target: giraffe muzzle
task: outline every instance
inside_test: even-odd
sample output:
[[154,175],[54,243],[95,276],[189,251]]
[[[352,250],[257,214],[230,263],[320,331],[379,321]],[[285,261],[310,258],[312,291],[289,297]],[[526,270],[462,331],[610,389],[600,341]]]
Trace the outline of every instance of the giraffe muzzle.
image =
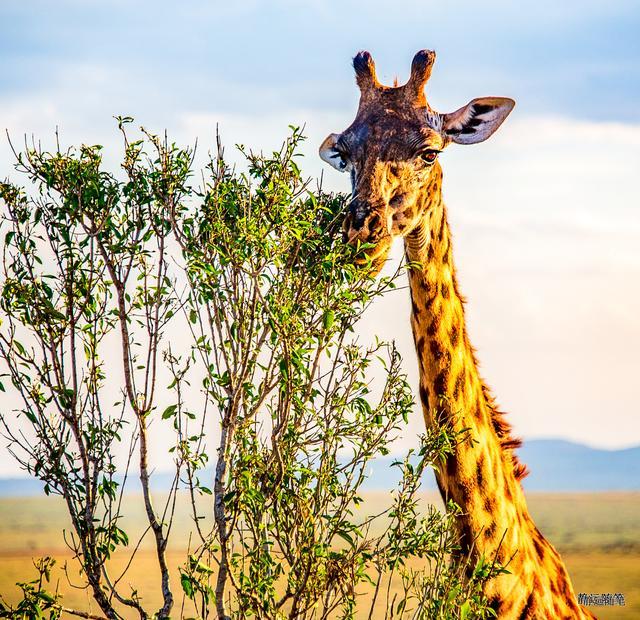
[[356,200],[352,200],[348,208],[350,220],[350,227],[356,231],[360,231],[364,225],[369,211],[367,205],[360,201]]
[[362,265],[371,264],[373,274],[378,273],[384,264],[391,245],[391,237],[378,210],[372,208],[367,204],[363,209],[361,204],[356,204],[352,202],[343,221],[343,241],[352,245],[363,244],[368,245],[356,259],[356,264]]

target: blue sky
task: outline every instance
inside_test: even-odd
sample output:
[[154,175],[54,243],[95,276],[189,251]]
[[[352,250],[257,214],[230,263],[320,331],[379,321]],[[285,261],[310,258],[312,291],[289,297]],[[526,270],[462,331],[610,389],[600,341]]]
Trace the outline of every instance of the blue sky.
[[[356,95],[350,89],[334,87],[352,79],[347,60],[359,48],[368,48],[377,56],[381,77],[406,76],[411,52],[427,46],[441,52],[431,88],[438,93],[436,104],[451,105],[477,91],[505,88],[519,101],[522,113],[553,113],[594,120],[640,121],[640,106],[636,105],[640,88],[640,13],[636,2],[444,2],[366,2],[315,0],[307,2],[286,1],[202,2],[100,2],[86,1],[28,2],[3,4],[0,8],[0,53],[3,65],[0,87],[4,97],[43,93],[76,87],[81,101],[90,102],[98,92],[109,106],[115,104],[149,113],[149,108],[259,112],[260,108],[275,109],[285,105],[323,111],[348,106]],[[87,68],[95,69],[93,77],[86,74]]]
[[[520,434],[529,437],[559,436],[603,447],[618,447],[640,443],[640,406],[637,399],[640,338],[640,207],[637,186],[640,154],[640,6],[637,1],[495,2],[290,0],[222,2],[29,1],[0,4],[0,124],[15,140],[33,134],[50,144],[57,124],[65,143],[101,143],[116,163],[119,142],[112,116],[126,113],[153,130],[167,129],[176,140],[190,143],[196,136],[205,152],[218,122],[227,145],[242,142],[255,149],[276,147],[291,123],[306,123],[305,171],[314,176],[322,173],[327,187],[346,191],[349,180],[322,165],[315,151],[327,133],[344,129],[352,120],[358,100],[349,59],[360,49],[372,51],[381,81],[406,80],[414,52],[428,46],[439,53],[426,93],[433,107],[446,113],[481,95],[504,95],[517,99],[516,110],[493,139],[475,147],[452,147],[441,157],[462,290],[468,298],[469,328],[487,379]],[[412,380],[416,380],[405,296],[398,292],[363,318],[362,331],[399,339]],[[5,141],[0,144],[0,176],[11,175],[11,156]]]

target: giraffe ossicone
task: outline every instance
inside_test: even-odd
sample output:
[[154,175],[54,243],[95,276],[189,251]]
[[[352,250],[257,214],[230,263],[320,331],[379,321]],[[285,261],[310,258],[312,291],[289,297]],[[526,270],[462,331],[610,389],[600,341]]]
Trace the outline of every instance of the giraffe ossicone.
[[589,611],[579,606],[562,558],[536,527],[528,511],[520,480],[526,472],[513,451],[520,445],[480,375],[474,351],[467,336],[464,313],[464,301],[458,290],[446,210],[441,196],[442,172],[437,155],[450,144],[474,144],[490,138],[516,105],[512,99],[501,97],[478,97],[454,112],[442,114],[431,109],[423,92],[435,60],[435,52],[423,49],[414,56],[408,81],[402,86],[388,87],[378,81],[372,56],[367,52],[357,53],[353,63],[361,95],[356,117],[345,131],[328,135],[320,148],[320,158],[351,177],[352,197],[343,224],[346,241],[366,243],[368,259],[376,271],[382,268],[395,237],[403,237],[406,257],[413,266],[409,271],[412,307],[411,322],[420,373],[420,396],[426,425],[449,424],[455,432],[467,428],[468,440],[459,442],[436,478],[442,497],[456,502],[463,510],[456,523],[462,552],[473,560],[482,557],[505,564],[510,572],[488,580],[484,591],[499,619],[563,618],[595,618]]

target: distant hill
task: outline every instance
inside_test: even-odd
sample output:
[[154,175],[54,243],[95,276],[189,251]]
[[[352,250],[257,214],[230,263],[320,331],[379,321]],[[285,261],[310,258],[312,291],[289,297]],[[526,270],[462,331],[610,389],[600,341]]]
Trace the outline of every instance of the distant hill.
[[[564,492],[629,491],[640,490],[640,446],[622,450],[609,450],[597,449],[563,440],[552,439],[526,441],[518,451],[519,459],[529,467],[529,473],[522,483],[526,491]],[[371,475],[365,484],[366,489],[378,489],[391,488],[397,484],[399,476],[395,467],[391,467],[392,459],[381,459],[371,465]],[[435,480],[430,472],[424,484],[426,488],[436,489]]]
[[[525,490],[532,491],[565,492],[578,491],[625,491],[640,490],[640,446],[622,450],[601,450],[562,440],[528,440],[518,452],[520,458],[528,467],[530,472],[523,482]],[[399,469],[391,465],[395,459],[387,456],[370,463],[368,478],[362,488],[368,490],[381,490],[394,488],[399,482]],[[31,478],[0,478],[0,497],[34,496],[42,493],[43,484]],[[152,488],[157,491],[167,491],[170,487],[174,476],[160,471],[152,476]],[[425,489],[436,489],[432,473],[428,473],[424,482]],[[137,479],[132,476],[128,486],[131,492],[139,491]],[[201,479],[206,480],[209,476],[203,475]]]
[[523,482],[525,490],[546,491],[595,491],[640,490],[640,446],[619,450],[608,450],[596,449],[563,440],[550,439],[527,441],[518,452],[521,459],[529,467],[530,472]]

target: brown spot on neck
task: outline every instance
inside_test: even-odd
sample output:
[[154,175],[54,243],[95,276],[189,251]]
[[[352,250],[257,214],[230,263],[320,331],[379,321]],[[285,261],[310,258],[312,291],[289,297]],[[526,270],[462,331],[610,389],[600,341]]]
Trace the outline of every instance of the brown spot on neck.
[[[460,505],[465,514],[460,518],[462,541],[475,540],[474,550],[489,556],[499,548],[508,558],[516,551],[509,542],[518,538],[510,536],[508,541],[501,541],[497,534],[520,527],[520,512],[528,516],[521,488],[517,480],[511,447],[516,445],[479,374],[476,358],[466,333],[464,305],[457,283],[446,210],[438,195],[429,195],[422,220],[406,239],[407,260],[419,264],[409,270],[412,305],[412,324],[420,370],[420,394],[427,423],[432,426],[446,423],[459,432],[468,429],[468,439],[460,442],[437,477],[441,491]],[[496,519],[494,524],[487,522],[491,518]]]

